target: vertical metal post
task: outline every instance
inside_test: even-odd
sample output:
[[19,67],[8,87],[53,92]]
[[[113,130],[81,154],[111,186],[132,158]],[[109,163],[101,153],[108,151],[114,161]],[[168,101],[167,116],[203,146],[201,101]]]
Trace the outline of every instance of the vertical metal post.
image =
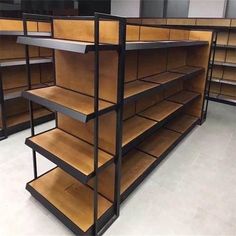
[[5,105],[4,96],[3,85],[2,76],[1,65],[0,67],[0,99],[1,111],[2,127],[3,137],[0,137],[0,140],[3,139],[7,138],[7,133],[6,116]]
[[[27,44],[25,47],[26,65],[27,76],[28,84],[28,90],[32,89],[31,78],[30,58],[29,51],[29,47]],[[35,135],[34,124],[33,105],[33,104],[30,100],[29,102],[29,106],[30,120],[31,132],[31,136],[33,136]],[[36,180],[37,176],[37,167],[36,152],[34,151],[32,151],[33,159],[34,177]],[[24,36],[27,36],[27,19],[26,15],[23,14],[23,22]]]
[[94,125],[94,175],[95,173],[94,182],[94,196],[93,200],[94,210],[93,214],[94,218],[94,235],[96,236],[98,233],[98,159],[99,131],[99,118],[98,114],[99,108],[99,18],[96,14],[95,16],[94,29],[94,42],[95,40],[94,47],[95,45],[94,62],[95,69],[94,74],[94,110],[95,114]]
[[117,111],[116,130],[116,146],[115,167],[115,192],[114,196],[115,212],[116,216],[118,217],[120,213],[120,202],[121,204],[120,195],[120,190],[121,172],[122,150],[122,144],[123,122],[123,116],[124,94],[124,88],[125,66],[125,58],[126,36],[126,19],[122,18],[119,21],[119,47],[118,52],[119,56],[118,73],[117,99],[117,108],[116,113]]
[[[217,32],[214,32],[213,34],[212,45],[210,51],[209,64],[208,69],[206,74],[207,78],[206,79],[208,82],[207,91],[203,92],[206,94],[207,92],[207,100],[205,97],[204,100],[203,109],[205,106],[205,98],[206,100],[206,106],[205,111],[202,111],[201,122],[202,124],[205,119],[206,119],[208,108],[209,101],[209,97],[211,85],[212,80],[213,68],[215,57],[215,52],[217,41]],[[212,61],[211,58],[211,54],[212,56]]]

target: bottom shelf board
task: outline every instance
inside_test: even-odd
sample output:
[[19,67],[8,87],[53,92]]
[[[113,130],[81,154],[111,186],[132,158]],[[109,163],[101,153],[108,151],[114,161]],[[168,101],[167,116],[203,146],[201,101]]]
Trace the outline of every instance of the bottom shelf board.
[[154,157],[158,158],[173,144],[180,138],[181,134],[178,133],[164,128],[161,128],[160,130],[148,138],[140,144],[139,144],[137,148],[142,151]]
[[168,123],[165,127],[169,129],[177,132],[182,134],[186,132],[192,125],[198,121],[198,118],[196,117],[185,114],[184,114],[174,119]]
[[[57,211],[58,217],[60,220],[63,216],[69,223],[70,221],[73,225],[78,227],[77,235],[81,229],[81,233],[87,233],[87,231],[90,231],[93,224],[93,190],[89,187],[82,184],[77,180],[69,175],[59,168],[55,168],[38,178],[39,179],[34,180],[27,184],[26,188],[39,200],[41,199],[45,204],[45,205],[53,207],[53,212]],[[98,217],[100,218],[112,207],[112,203],[100,195],[98,195]]]
[[235,106],[236,104],[236,97],[219,94],[210,93],[209,95],[210,96],[206,98],[209,99],[209,100],[222,103]]
[[[122,158],[121,177],[121,183],[120,190],[122,195],[135,181],[137,179],[151,166],[154,164],[155,160],[153,157],[140,151],[136,150],[132,150]],[[113,164],[100,173],[98,180],[98,188],[100,193],[104,196],[111,201],[114,201],[114,189],[115,169],[115,165]],[[94,179],[90,180],[88,184],[92,187],[93,187],[93,180]]]

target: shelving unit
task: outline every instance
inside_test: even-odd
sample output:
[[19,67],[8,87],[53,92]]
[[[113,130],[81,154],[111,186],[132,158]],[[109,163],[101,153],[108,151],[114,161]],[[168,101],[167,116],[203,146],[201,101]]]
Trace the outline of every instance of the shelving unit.
[[[17,37],[24,34],[23,29],[23,23],[21,20],[5,19],[0,19],[0,141],[8,137],[6,136],[30,127],[30,118],[28,112],[28,102],[21,97],[21,93],[28,88],[27,83],[26,63],[24,46],[20,45],[16,43]],[[30,63],[32,66],[32,77],[33,83],[32,87],[44,87],[49,85],[52,81],[52,59],[50,51],[46,51],[36,47],[30,47]],[[28,26],[31,31],[28,32],[30,36],[39,37],[47,37],[51,35],[50,30],[50,24],[42,22],[30,22]],[[37,109],[35,117],[36,117],[35,124],[39,124],[46,121],[53,119],[53,114],[48,110],[39,106],[35,106],[35,109]]]
[[[26,51],[31,46],[43,46],[54,50],[55,85],[48,87],[32,89],[30,81],[28,90],[23,92],[23,96],[30,100],[30,107],[36,103],[56,111],[56,127],[35,135],[34,122],[31,127],[31,137],[26,139],[26,143],[33,151],[34,179],[26,185],[27,190],[77,235],[102,235],[111,224],[119,217],[120,205],[146,177],[193,128],[204,120],[204,112],[203,107],[205,98],[206,80],[209,75],[209,56],[211,51],[212,31],[205,31],[183,30],[127,24],[126,19],[109,15],[95,14],[95,17],[88,18],[78,17],[58,17],[49,19],[53,26],[52,38],[48,39],[33,38],[28,36],[18,36],[18,43],[26,45]],[[58,166],[39,177],[37,173],[37,152]],[[36,20],[39,16],[25,14],[25,22]],[[32,121],[34,120],[34,112],[30,108]],[[27,58],[28,69],[32,66]]]
[[161,25],[164,27],[168,27],[173,26],[184,29],[205,30],[213,30],[218,33],[215,51],[215,58],[211,62],[213,65],[212,76],[211,80],[209,77],[210,85],[210,90],[208,98],[210,100],[227,104],[232,105],[236,105],[236,39],[236,19],[223,19],[215,18],[217,19],[195,18],[174,18],[160,19],[156,18],[138,19],[132,19],[132,18],[128,20],[134,24],[138,23],[144,25]]

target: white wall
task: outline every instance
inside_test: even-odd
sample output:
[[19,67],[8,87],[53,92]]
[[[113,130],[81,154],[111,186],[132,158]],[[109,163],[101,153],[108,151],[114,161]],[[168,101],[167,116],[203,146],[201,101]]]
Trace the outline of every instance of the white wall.
[[140,10],[141,0],[111,0],[111,14],[116,15],[130,17],[139,17],[140,15]]
[[191,17],[213,17],[220,18],[225,16],[225,14],[226,4],[227,0],[190,0],[189,7],[189,12],[188,16]]

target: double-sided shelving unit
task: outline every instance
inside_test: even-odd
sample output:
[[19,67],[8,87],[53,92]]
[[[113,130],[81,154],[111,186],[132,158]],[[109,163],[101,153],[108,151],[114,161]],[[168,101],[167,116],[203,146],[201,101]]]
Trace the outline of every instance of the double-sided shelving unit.
[[208,29],[213,30],[217,33],[217,38],[215,52],[215,56],[213,60],[213,53],[212,56],[212,76],[209,80],[210,86],[210,92],[208,96],[209,100],[228,104],[232,105],[236,105],[236,19],[223,19],[215,18],[217,19],[191,18],[170,18],[164,19],[154,18],[132,19],[132,18],[128,20],[134,24],[141,24],[169,26],[181,27],[183,28],[204,30]]
[[[36,103],[56,111],[56,127],[38,134],[34,132],[34,115],[31,108],[32,128],[32,136],[26,139],[26,144],[33,149],[34,179],[26,185],[27,190],[77,235],[101,235],[119,217],[120,205],[128,196],[167,155],[203,118],[203,109],[210,56],[212,37],[212,32],[203,31],[183,30],[127,24],[126,19],[109,15],[95,14],[95,17],[88,18],[78,17],[52,17],[52,39],[43,39],[39,37],[19,36],[17,42],[26,45],[26,51],[31,46],[45,47],[54,50],[55,85],[49,87],[32,89],[29,81],[29,90],[23,92],[23,96],[30,100],[30,106]],[[53,162],[57,167],[40,176],[37,173],[36,152]],[[38,20],[36,15],[25,15],[25,21]],[[28,68],[32,67],[28,62]]]
[[[24,35],[23,28],[23,24],[22,20],[5,19],[1,18],[0,21],[0,140],[4,139],[11,134],[30,127],[30,121],[28,109],[28,102],[24,99],[21,96],[22,91],[28,88],[26,67],[25,50],[24,46],[16,43],[17,37]],[[32,66],[32,75],[33,87],[49,86],[52,82],[52,59],[51,52],[35,47],[30,47],[30,63]],[[28,34],[37,37],[48,37],[51,35],[50,30],[50,24],[42,22],[30,22],[28,25],[29,30]],[[53,118],[53,114],[48,110],[39,106],[35,106],[35,117],[37,118],[34,123],[38,124],[44,122]]]

